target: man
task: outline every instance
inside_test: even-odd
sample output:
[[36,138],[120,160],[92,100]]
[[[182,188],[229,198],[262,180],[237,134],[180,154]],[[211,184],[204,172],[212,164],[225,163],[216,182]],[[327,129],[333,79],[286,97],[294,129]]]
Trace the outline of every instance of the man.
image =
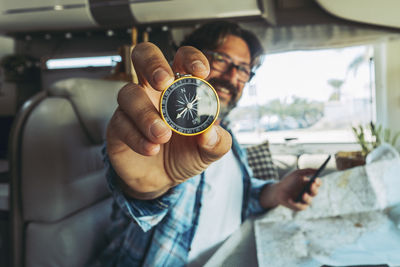
[[[305,209],[317,193],[320,181],[316,181],[311,188],[311,192],[303,194],[301,202],[294,202],[308,180],[307,176],[316,170],[309,169],[295,171],[277,183],[251,178],[245,155],[229,132],[218,125],[240,99],[245,84],[251,77],[251,71],[257,64],[262,51],[260,43],[254,35],[229,22],[216,22],[204,25],[185,39],[181,48],[177,52],[171,68],[157,47],[150,43],[143,43],[136,46],[132,58],[139,80],[139,84],[130,84],[121,89],[118,98],[119,105],[110,122],[107,133],[106,161],[109,165],[108,179],[115,201],[112,227],[109,232],[111,242],[99,261],[104,266],[202,266],[220,244],[249,216],[259,214],[280,205],[296,210]],[[221,117],[209,130],[197,136],[183,136],[173,133],[162,120],[157,109],[161,93],[174,79],[174,73],[187,73],[208,80],[218,92],[221,106]]]

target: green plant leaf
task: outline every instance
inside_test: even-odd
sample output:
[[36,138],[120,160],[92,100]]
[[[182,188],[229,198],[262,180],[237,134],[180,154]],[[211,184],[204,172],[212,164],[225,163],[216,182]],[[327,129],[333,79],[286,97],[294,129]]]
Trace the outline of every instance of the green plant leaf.
[[396,146],[397,139],[399,138],[400,134],[400,132],[396,133],[398,134],[395,134],[392,140],[391,144],[392,146]]
[[384,130],[383,139],[386,143],[390,143],[390,137],[391,133],[390,129],[386,128]]

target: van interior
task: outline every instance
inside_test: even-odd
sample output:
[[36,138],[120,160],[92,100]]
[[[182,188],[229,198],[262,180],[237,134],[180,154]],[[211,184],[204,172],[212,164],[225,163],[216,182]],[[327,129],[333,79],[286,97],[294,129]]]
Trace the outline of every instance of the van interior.
[[[0,266],[28,267],[39,266],[86,266],[101,250],[105,243],[104,232],[108,224],[112,200],[106,184],[102,153],[106,125],[117,105],[116,98],[119,89],[128,82],[138,82],[129,54],[137,43],[149,41],[159,46],[168,60],[172,60],[175,52],[185,35],[202,23],[213,20],[231,20],[254,32],[262,42],[265,50],[263,61],[254,78],[247,84],[239,104],[229,115],[232,129],[241,144],[249,150],[261,144],[269,146],[278,174],[276,179],[297,168],[317,168],[329,155],[333,155],[321,176],[332,174],[366,164],[360,156],[362,149],[371,147],[379,140],[399,151],[400,147],[400,74],[400,2],[391,0],[246,0],[141,0],[64,0],[17,1],[0,0]],[[266,266],[252,245],[245,249],[254,257],[246,263],[251,266]],[[239,264],[244,258],[237,252],[231,263]],[[233,266],[216,261],[217,266]],[[400,266],[398,257],[392,261]],[[240,243],[232,243],[237,250]],[[342,156],[351,160],[342,162]]]

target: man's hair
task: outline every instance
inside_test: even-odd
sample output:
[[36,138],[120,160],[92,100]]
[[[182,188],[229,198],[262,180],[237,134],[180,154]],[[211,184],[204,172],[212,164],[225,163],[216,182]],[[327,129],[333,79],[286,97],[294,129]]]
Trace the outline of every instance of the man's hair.
[[181,46],[191,46],[195,47],[200,50],[214,50],[223,44],[228,35],[233,35],[238,37],[242,39],[246,42],[248,47],[250,51],[251,59],[251,66],[257,68],[260,63],[260,57],[264,51],[262,46],[258,38],[251,32],[242,28],[237,24],[233,22],[227,21],[216,21],[214,22],[210,22],[203,25],[195,30],[182,41]]

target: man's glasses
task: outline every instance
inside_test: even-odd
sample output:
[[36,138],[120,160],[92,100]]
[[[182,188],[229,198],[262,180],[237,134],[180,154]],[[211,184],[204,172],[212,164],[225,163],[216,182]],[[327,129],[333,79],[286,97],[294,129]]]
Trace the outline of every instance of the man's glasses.
[[244,83],[248,82],[254,75],[254,71],[253,73],[249,65],[241,64],[237,65],[233,62],[232,58],[225,54],[219,52],[209,51],[205,51],[205,53],[211,56],[211,68],[218,71],[223,73],[228,71],[232,68],[236,68],[237,70],[237,74],[240,81]]

